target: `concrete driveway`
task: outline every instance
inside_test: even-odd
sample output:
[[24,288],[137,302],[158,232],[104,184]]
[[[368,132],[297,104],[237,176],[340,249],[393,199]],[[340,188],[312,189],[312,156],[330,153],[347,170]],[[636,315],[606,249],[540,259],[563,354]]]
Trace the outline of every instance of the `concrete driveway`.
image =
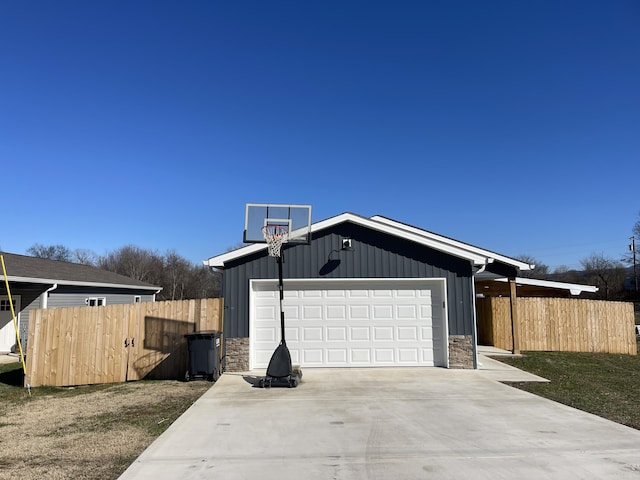
[[431,368],[357,369],[306,369],[300,387],[293,389],[253,389],[251,375],[226,374],[134,462],[121,478],[126,479],[382,479],[552,479],[640,478],[640,432],[498,383],[500,379],[520,380],[536,378],[489,359],[482,359],[483,370],[466,371]]

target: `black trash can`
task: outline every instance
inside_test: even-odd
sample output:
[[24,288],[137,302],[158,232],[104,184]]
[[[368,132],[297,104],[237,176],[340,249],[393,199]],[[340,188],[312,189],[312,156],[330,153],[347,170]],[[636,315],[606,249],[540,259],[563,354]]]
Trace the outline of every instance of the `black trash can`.
[[187,371],[185,375],[185,380],[188,381],[194,378],[205,378],[211,381],[216,381],[219,377],[221,373],[220,360],[221,332],[217,331],[203,331],[184,335],[187,340],[189,355]]

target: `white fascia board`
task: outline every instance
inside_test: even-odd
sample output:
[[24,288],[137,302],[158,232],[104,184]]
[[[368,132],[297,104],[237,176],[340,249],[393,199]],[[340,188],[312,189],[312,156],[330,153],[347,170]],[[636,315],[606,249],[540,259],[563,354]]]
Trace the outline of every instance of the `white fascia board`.
[[[460,248],[456,245],[442,241],[442,237],[435,239],[406,229],[402,229],[395,225],[377,221],[350,213],[344,213],[312,224],[311,229],[312,233],[349,221],[356,224],[394,236],[403,238],[428,247],[471,261],[476,265],[484,265],[493,261],[491,257]],[[267,248],[266,244],[254,244],[210,258],[202,263],[206,266],[222,269],[225,263],[260,251]],[[419,232],[425,231],[415,229]]]
[[[357,216],[352,214],[346,213],[328,220],[340,219],[337,223],[347,220],[360,225],[417,243],[473,262],[476,265],[484,265],[492,262],[488,256],[462,249],[455,245],[444,242],[439,238],[438,239],[430,238],[422,234],[422,230],[413,231],[401,228],[397,225],[380,222],[374,219]],[[321,228],[325,228],[331,225],[326,225]]]
[[[573,295],[579,295],[583,292],[594,293],[600,289],[596,286],[588,285],[574,284],[570,283],[550,281],[528,278],[516,277],[515,280],[516,284],[534,286],[567,290]],[[504,282],[508,282],[508,278],[496,278],[495,281]]]
[[518,260],[468,244],[424,230],[392,220],[381,216],[378,215],[371,217],[372,220],[394,226],[394,227],[421,235],[427,238],[431,238],[467,251],[473,253],[480,255],[492,260],[487,263],[491,263],[494,260],[510,265],[514,266],[521,270],[532,270],[535,266]]
[[267,248],[267,244],[253,244],[233,250],[217,256],[211,257],[207,260],[203,261],[203,265],[215,268],[222,269],[224,268],[224,264],[228,261],[243,257]]
[[50,284],[77,286],[81,286],[105,288],[121,288],[153,291],[154,292],[158,292],[162,290],[160,287],[142,286],[137,285],[119,284],[95,282],[70,281],[66,280],[51,279],[30,277],[25,277],[7,276],[7,280],[11,282],[33,283],[42,284]]

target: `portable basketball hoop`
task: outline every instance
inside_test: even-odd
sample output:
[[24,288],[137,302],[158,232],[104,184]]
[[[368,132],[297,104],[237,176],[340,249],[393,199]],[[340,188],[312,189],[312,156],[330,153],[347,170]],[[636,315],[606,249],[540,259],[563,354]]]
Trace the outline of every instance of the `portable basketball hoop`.
[[282,245],[288,240],[288,230],[287,226],[281,225],[270,225],[268,224],[261,229],[266,242],[269,256],[276,257],[281,257],[281,251]]
[[287,243],[290,248],[299,245],[311,245],[311,205],[275,204],[246,204],[245,211],[245,222],[243,236],[243,242],[257,244],[267,244],[268,255],[274,257],[277,263],[280,310],[280,324],[281,338],[272,355],[267,368],[266,375],[259,380],[257,386],[262,388],[277,387],[297,387],[302,377],[302,371],[298,365],[292,365],[291,356],[286,343],[285,314],[283,306],[284,294],[283,271],[283,244]]

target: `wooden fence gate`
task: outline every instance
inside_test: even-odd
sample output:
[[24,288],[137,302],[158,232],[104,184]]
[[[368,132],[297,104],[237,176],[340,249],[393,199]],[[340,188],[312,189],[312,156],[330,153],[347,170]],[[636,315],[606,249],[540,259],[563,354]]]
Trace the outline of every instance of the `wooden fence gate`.
[[44,385],[65,386],[121,382],[143,379],[170,379],[183,378],[186,371],[188,353],[185,335],[195,331],[216,330],[221,331],[223,324],[223,298],[211,299],[141,303],[93,307],[80,307],[41,309],[30,312],[27,357],[27,374],[24,382],[34,387]]

